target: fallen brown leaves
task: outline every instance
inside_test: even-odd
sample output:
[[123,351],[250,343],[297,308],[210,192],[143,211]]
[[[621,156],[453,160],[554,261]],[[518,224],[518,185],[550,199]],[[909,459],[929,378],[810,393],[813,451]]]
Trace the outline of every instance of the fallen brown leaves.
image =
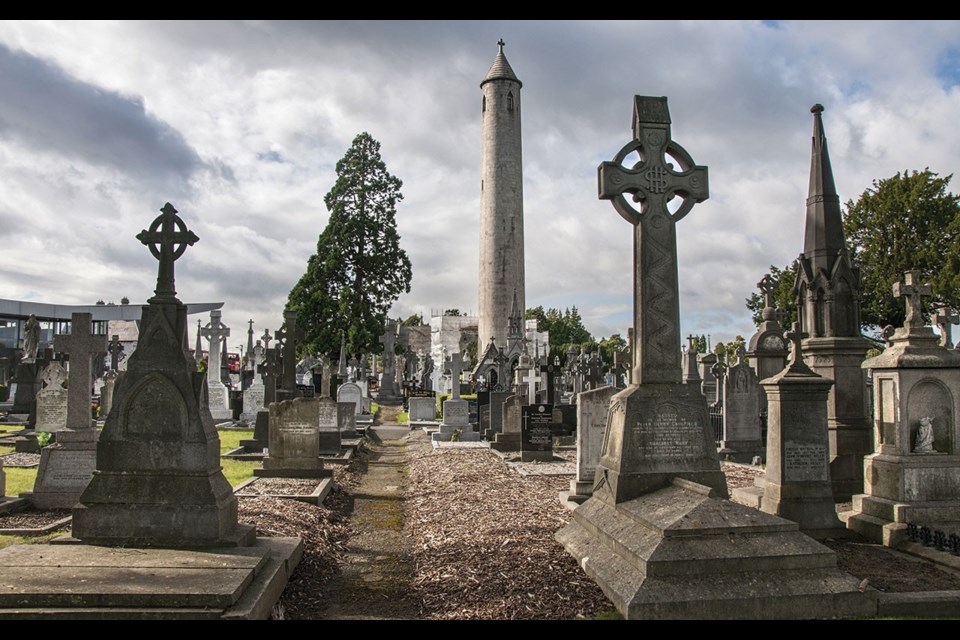
[[489,451],[446,449],[433,450],[427,445],[416,446],[411,442],[405,507],[406,531],[410,532],[415,570],[412,589],[421,600],[424,619],[571,619],[592,616],[612,606],[600,590],[581,570],[576,562],[553,537],[556,531],[569,521],[570,514],[558,501],[558,492],[568,487],[570,477],[521,476],[507,467],[499,457]]

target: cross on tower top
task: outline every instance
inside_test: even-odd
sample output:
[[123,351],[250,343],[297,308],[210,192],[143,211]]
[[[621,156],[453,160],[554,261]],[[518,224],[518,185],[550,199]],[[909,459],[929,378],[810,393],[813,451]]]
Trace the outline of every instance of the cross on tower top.
[[922,310],[922,298],[932,296],[932,290],[930,284],[920,284],[920,272],[916,270],[910,270],[905,272],[902,280],[893,284],[893,293],[896,298],[904,297],[906,301],[906,316],[904,324],[905,328],[921,328],[925,326]]
[[505,45],[504,39],[500,38],[497,43],[499,47],[499,53],[503,53],[503,48]]
[[157,285],[154,296],[147,303],[177,302],[175,286],[174,263],[185,251],[187,246],[195,244],[199,239],[192,231],[188,230],[177,211],[169,202],[161,210],[161,215],[154,220],[148,229],[143,230],[135,237],[148,247],[151,253],[159,262]]

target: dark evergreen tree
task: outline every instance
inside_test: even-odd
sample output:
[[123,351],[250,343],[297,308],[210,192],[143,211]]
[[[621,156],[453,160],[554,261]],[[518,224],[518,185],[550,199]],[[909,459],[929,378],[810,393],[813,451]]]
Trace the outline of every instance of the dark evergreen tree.
[[402,199],[401,180],[389,173],[380,155],[380,143],[364,131],[355,137],[350,148],[336,166],[337,181],[323,199],[331,216],[317,243],[317,252],[309,258],[306,272],[289,294],[288,307],[298,312],[298,324],[304,328],[306,339],[303,347],[304,353],[325,353],[334,357],[339,354],[341,335],[345,335],[348,353],[358,356],[365,353],[378,353],[382,348],[377,338],[382,335],[387,311],[401,293],[409,293],[412,273],[410,260],[400,245],[395,221],[396,205]]

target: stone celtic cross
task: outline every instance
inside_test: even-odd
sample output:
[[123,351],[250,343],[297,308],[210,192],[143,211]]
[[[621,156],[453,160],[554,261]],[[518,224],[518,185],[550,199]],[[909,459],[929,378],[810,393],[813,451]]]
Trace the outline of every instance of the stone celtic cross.
[[111,369],[115,371],[118,369],[119,357],[124,351],[124,346],[120,343],[118,335],[114,334],[112,336],[108,346],[108,351],[111,357]]
[[67,335],[59,335],[54,338],[54,350],[69,354],[69,376],[67,416],[67,428],[73,430],[91,429],[91,406],[93,379],[92,360],[96,356],[107,351],[107,337],[103,335],[96,335],[91,332],[92,313],[73,313],[71,321],[71,333]]
[[940,345],[948,349],[953,349],[952,336],[952,324],[960,324],[960,316],[952,309],[948,307],[941,307],[931,317],[931,322],[939,327],[941,334]]
[[[611,201],[619,214],[634,227],[634,333],[632,383],[680,383],[681,379],[678,269],[675,224],[690,212],[694,204],[708,199],[708,173],[706,167],[696,165],[685,149],[671,139],[671,122],[666,97],[634,96],[633,140],[623,147],[612,161],[602,162],[598,169],[599,197]],[[631,167],[623,166],[627,157],[635,151],[642,159]],[[676,197],[682,200],[672,213],[667,204]],[[639,210],[627,202],[626,193],[640,206]],[[679,165],[679,170],[667,160],[669,156]]]
[[297,311],[284,310],[284,322],[281,328],[275,334],[276,339],[282,342],[282,371],[281,388],[287,391],[297,391],[296,374],[296,347],[306,338],[303,330],[297,326]]
[[222,311],[215,309],[210,312],[210,322],[200,330],[200,334],[209,341],[209,347],[208,351],[209,355],[207,371],[207,378],[208,382],[219,380],[221,361],[222,343],[226,337],[230,337],[230,329],[221,323]]
[[460,353],[457,352],[446,358],[444,362],[445,367],[450,370],[452,387],[451,396],[452,399],[460,399],[460,377],[462,370],[462,362]]
[[189,229],[177,214],[177,210],[168,202],[161,210],[161,215],[154,220],[149,228],[140,232],[136,237],[140,242],[148,247],[151,253],[159,262],[157,285],[154,296],[147,303],[180,302],[176,299],[174,262],[183,255],[187,247],[196,243],[200,239]]
[[905,272],[902,280],[893,284],[893,293],[896,298],[904,297],[906,301],[906,316],[904,324],[905,328],[921,328],[925,326],[925,322],[922,312],[922,298],[932,296],[932,290],[930,284],[920,285],[920,271],[910,270]]
[[273,339],[270,333],[269,329],[265,329],[264,333],[261,338],[263,342],[265,348],[269,348],[269,343]]

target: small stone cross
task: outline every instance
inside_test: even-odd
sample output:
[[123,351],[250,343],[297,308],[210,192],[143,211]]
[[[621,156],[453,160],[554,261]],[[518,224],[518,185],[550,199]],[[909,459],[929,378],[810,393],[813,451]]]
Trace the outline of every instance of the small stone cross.
[[460,377],[462,370],[461,353],[457,352],[444,359],[445,367],[450,370],[451,374],[452,388],[452,392],[451,399],[460,399]]
[[503,54],[503,48],[505,45],[504,39],[500,38],[497,43],[499,47],[499,52]]
[[932,290],[930,284],[920,285],[920,271],[910,270],[904,273],[903,280],[893,283],[893,293],[896,298],[904,297],[906,301],[906,316],[904,324],[905,328],[921,328],[926,325],[922,313],[922,298],[932,296]]
[[148,230],[143,230],[135,237],[148,247],[151,253],[159,262],[157,285],[154,296],[147,303],[177,302],[175,287],[174,262],[183,255],[187,247],[196,243],[199,239],[193,232],[187,229],[185,224],[177,214],[177,210],[168,202],[161,210],[161,215],[154,220]]
[[55,350],[69,354],[69,370],[70,380],[68,391],[67,428],[73,430],[91,429],[91,415],[90,411],[93,381],[92,361],[95,356],[105,352],[107,348],[107,339],[105,335],[95,335],[91,333],[92,313],[72,313],[71,333],[67,335],[59,335],[54,338]]
[[940,340],[940,345],[948,349],[953,349],[952,338],[952,324],[960,324],[960,316],[953,310],[948,307],[940,307],[937,311],[931,318],[931,322],[939,327],[941,335]]
[[112,336],[108,346],[108,351],[111,357],[111,369],[115,371],[118,369],[119,356],[124,352],[124,346],[120,343],[118,335],[114,334]]
[[810,371],[803,361],[801,345],[803,339],[809,337],[809,333],[802,331],[800,322],[793,322],[791,330],[784,333],[784,339],[790,343],[791,358],[789,367],[790,371],[803,372],[808,372]]

